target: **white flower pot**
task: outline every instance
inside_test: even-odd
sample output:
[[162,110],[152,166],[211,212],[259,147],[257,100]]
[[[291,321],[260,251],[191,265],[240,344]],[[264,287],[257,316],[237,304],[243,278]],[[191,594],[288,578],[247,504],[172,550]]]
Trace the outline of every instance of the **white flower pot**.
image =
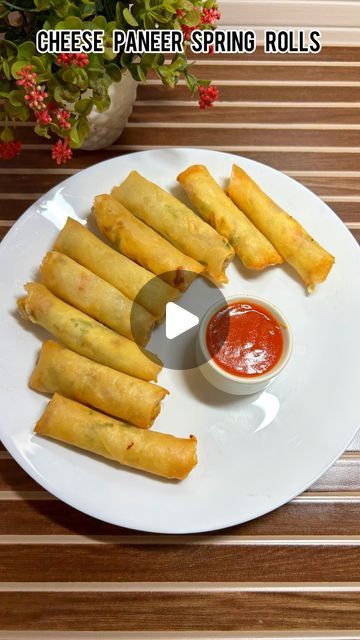
[[107,147],[117,140],[126,126],[130,114],[131,114],[136,97],[137,87],[137,83],[132,77],[130,73],[126,72],[123,76],[120,82],[114,83],[109,87],[109,94],[111,99],[111,103],[108,109],[104,112],[100,112],[94,107],[88,117],[90,129],[89,134],[82,144],[81,148],[85,150],[95,150]]

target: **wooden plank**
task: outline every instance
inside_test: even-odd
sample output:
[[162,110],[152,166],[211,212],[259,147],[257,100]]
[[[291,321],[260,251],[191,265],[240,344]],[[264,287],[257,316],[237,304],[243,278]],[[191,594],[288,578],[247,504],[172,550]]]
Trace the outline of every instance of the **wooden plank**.
[[329,206],[344,222],[349,223],[360,222],[360,202],[352,202],[334,201],[332,200],[327,203]]
[[[273,544],[251,545],[251,554],[247,545],[185,545],[101,544],[52,544],[50,539],[48,543],[34,545],[26,544],[1,544],[0,582],[66,582],[75,580],[79,582],[210,582],[214,580],[222,582],[306,582],[310,580],[317,582],[360,582],[360,549],[358,545],[327,545],[323,543],[316,546],[300,544]],[[76,557],[76,571],[73,563]]]
[[39,485],[11,458],[6,459],[0,459],[0,491],[7,491],[9,490],[22,492],[23,491],[35,491],[40,489]]
[[353,453],[349,452],[337,460],[334,465],[313,484],[309,491],[347,491],[350,489],[354,491],[360,490],[360,455],[357,451]]
[[[271,151],[259,151],[255,150],[238,152],[231,151],[223,145],[221,151],[229,151],[235,155],[244,156],[262,162],[282,171],[313,171],[321,168],[321,171],[339,171],[340,166],[342,171],[358,171],[360,167],[360,152],[350,154],[341,152],[329,153],[324,152],[280,151],[275,149]],[[108,148],[99,152],[76,151],[71,162],[71,169],[83,169],[103,160],[109,159],[143,149],[142,145],[139,150],[128,147],[121,149]],[[20,155],[12,160],[12,167],[16,168],[27,167],[33,163],[34,151],[25,148]],[[55,167],[46,148],[36,149],[36,164],[39,169]],[[192,145],[192,130],[183,135],[183,145]],[[2,218],[14,218],[14,215],[2,209]],[[156,139],[154,135],[151,148],[156,150]],[[168,143],[172,144],[169,136]],[[23,211],[26,205],[25,201]]]
[[[360,229],[355,229],[357,230],[352,229],[351,232],[359,244],[360,244]],[[359,446],[359,441],[357,438],[356,442]]]
[[[274,535],[289,536],[358,536],[360,529],[360,510],[358,504],[336,502],[315,505],[301,502],[293,502],[257,519],[215,533],[215,543],[218,535],[240,536],[270,536]],[[138,536],[143,535],[146,539],[147,535],[112,525],[86,515],[60,501],[0,501],[0,535],[71,535],[102,536],[107,535],[128,536],[134,533]],[[183,537],[184,544],[188,543],[188,538]],[[212,538],[214,534],[209,531],[208,537]]]
[[[301,147],[305,146],[318,147],[360,147],[360,129],[349,130],[343,129],[329,131],[325,129],[306,130],[291,128],[278,129],[238,128],[229,128],[213,127],[211,123],[208,127],[180,128],[176,126],[163,126],[127,127],[115,144],[125,144],[130,146],[142,144],[146,145],[154,144],[154,134],[156,130],[156,146],[168,144],[170,134],[172,146],[178,146],[181,140],[184,146],[184,137],[188,139],[186,144],[200,145],[217,146],[227,145],[258,146],[292,146]],[[27,144],[39,144],[39,139],[31,128],[24,128],[21,133],[22,141]],[[21,185],[26,185],[28,176],[19,176]],[[44,176],[45,179],[51,181],[51,176]],[[206,124],[206,112],[202,123]],[[34,191],[34,178],[32,189]]]
[[[234,106],[220,107],[221,103],[217,103],[213,108],[206,111],[200,110],[195,102],[187,106],[174,105],[170,106],[163,106],[160,101],[155,107],[136,103],[129,122],[174,122],[217,123],[221,122],[234,123],[263,123],[267,124],[314,123],[323,125],[330,124],[360,124],[360,110],[341,107],[305,106],[300,109],[277,106],[263,106],[259,105],[251,107],[238,105]],[[183,134],[187,134],[186,127]]]
[[0,593],[0,608],[2,612],[2,628],[8,630],[41,630],[128,631],[214,631],[315,630],[348,630],[357,629],[359,624],[359,593],[319,592],[301,593],[156,593],[107,593],[99,590],[99,592],[83,593],[77,591],[67,593],[45,592],[41,593],[23,592]]
[[[264,81],[293,81],[295,77],[298,81],[340,81],[360,81],[360,67],[342,66],[316,66],[316,62],[308,65],[281,65],[281,61],[273,64],[257,65],[244,65],[240,63],[236,65],[223,64],[214,66],[201,64],[201,62],[197,62],[192,71],[198,78],[210,78],[214,84],[219,80]],[[156,79],[156,74],[154,73],[148,76]],[[267,62],[271,62],[268,56]]]
[[[337,171],[340,166],[342,171],[358,171],[360,166],[360,153],[349,154],[343,153],[310,152],[304,153],[302,151],[296,152],[280,151],[275,149],[272,151],[259,151],[255,150],[239,152],[230,151],[235,155],[243,156],[261,162],[281,171],[310,171],[315,170],[320,167],[322,171]],[[221,151],[227,151],[223,147]]]
[[310,5],[308,0],[272,0],[269,8],[269,0],[224,0],[220,3],[221,15],[221,24],[232,25],[236,27],[243,26],[246,19],[246,24],[263,32],[263,28],[270,28],[276,25],[276,29],[288,29],[290,24],[292,28],[304,28],[308,31],[316,25],[324,33],[329,27],[331,31],[341,29],[343,33],[349,28],[359,29],[360,25],[360,6],[356,0],[310,0]]
[[169,136],[171,136],[171,146],[188,146],[191,139],[192,146],[232,146],[239,145],[249,147],[265,146],[282,147],[309,147],[313,148],[326,147],[360,147],[360,130],[334,130],[330,132],[325,129],[313,130],[281,129],[282,130],[239,128],[223,129],[211,126],[207,128],[194,128],[190,130],[175,127],[170,129],[160,127],[155,129],[151,126],[138,128],[126,128],[117,143],[125,146],[150,145],[154,143],[154,136],[156,131],[156,144],[160,146],[169,144]]
[[[258,102],[286,102],[301,103],[308,102],[335,103],[339,102],[360,103],[360,86],[356,87],[348,87],[339,85],[329,86],[282,86],[278,86],[220,86],[221,101]],[[160,84],[158,85],[140,85],[138,89],[137,100],[168,100],[170,101],[181,100],[191,101],[191,94],[185,85],[178,85],[174,90]]]
[[[314,55],[304,54],[286,54],[286,61],[295,61],[293,62],[305,61],[308,63],[318,63],[322,61],[338,61],[345,62],[360,61],[360,47],[329,46],[325,46],[319,53]],[[198,60],[205,60],[210,61],[215,60],[226,61],[224,60],[251,61],[257,61],[261,60],[266,62],[270,59],[275,62],[283,63],[284,59],[284,54],[266,54],[260,45],[253,54],[217,54],[213,56],[206,54],[193,55],[191,59]]]
[[[39,173],[39,175],[27,174],[17,174],[13,175],[11,172],[11,167],[9,164],[8,173],[0,173],[0,194],[23,193],[32,193],[36,190],[36,193],[45,193],[68,177],[58,173],[56,173],[56,169],[54,167],[54,173]],[[1,216],[3,215],[3,211],[1,210]],[[13,185],[15,181],[16,186]]]
[[[41,169],[56,169],[56,166],[51,158],[51,149],[47,148],[47,144],[37,137],[37,142],[40,146],[35,150],[26,148],[22,149],[21,154],[10,161],[6,166],[10,168],[26,168],[34,166],[34,156],[36,153],[36,167],[40,176]],[[91,166],[102,161],[123,155],[122,152],[112,150],[108,148],[97,151],[86,151],[76,150],[70,164],[66,166],[72,169],[80,169]],[[33,183],[36,185],[36,181]]]
[[1,212],[1,216],[3,220],[17,220],[30,206],[36,199],[36,197],[32,197],[31,194],[28,197],[19,199],[18,198],[12,199],[2,199],[0,193]]
[[[328,176],[324,175],[314,176],[295,176],[296,180],[320,196],[339,196],[339,203],[341,200],[341,196],[360,196],[360,173],[359,176],[354,177],[344,176]],[[329,139],[331,139],[331,133],[328,132]],[[360,218],[360,208],[359,210],[359,220]]]

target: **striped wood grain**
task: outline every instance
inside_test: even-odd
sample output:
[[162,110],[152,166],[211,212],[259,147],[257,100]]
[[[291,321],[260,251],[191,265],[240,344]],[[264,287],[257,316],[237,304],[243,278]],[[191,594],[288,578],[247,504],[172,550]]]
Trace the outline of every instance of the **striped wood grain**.
[[209,65],[213,60],[229,61],[262,62],[266,64],[270,61],[280,63],[280,66],[285,60],[285,64],[294,63],[298,64],[300,60],[307,64],[312,63],[318,64],[322,62],[341,62],[342,64],[360,62],[360,47],[326,46],[316,55],[286,54],[286,58],[283,54],[266,54],[260,46],[252,55],[244,54],[219,54],[212,56],[205,54],[194,55],[194,59],[201,61],[206,61]]
[[255,631],[274,630],[280,631],[291,630],[352,630],[359,628],[359,593],[328,592],[314,592],[284,593],[240,592],[214,593],[205,591],[201,593],[190,593],[186,592],[174,593],[153,592],[149,585],[149,591],[140,593],[126,592],[114,593],[104,592],[99,586],[99,592],[50,593],[44,584],[44,591],[36,594],[30,591],[0,593],[0,610],[6,611],[6,629],[11,630],[24,629],[47,630],[66,629],[71,630],[162,631],[187,631],[190,637],[193,630]]
[[[292,86],[282,86],[280,81],[276,86],[264,86],[260,81],[258,86],[252,86],[245,84],[241,86],[234,86],[226,85],[221,87],[221,99],[225,101],[281,103],[287,102],[310,103],[351,103],[358,105],[360,101],[360,83],[355,86],[347,86],[341,83],[319,87],[315,82],[313,86],[298,86],[295,80]],[[162,85],[159,80],[158,84],[149,84],[140,86],[138,90],[138,100],[165,100],[170,101],[189,100],[189,92],[185,85],[179,85],[173,90]]]
[[[201,536],[210,544],[217,544],[219,536],[241,539],[245,537],[264,536],[266,540],[290,538],[289,543],[299,537],[306,537],[316,541],[318,537],[334,538],[346,541],[350,537],[359,536],[360,526],[360,513],[359,502],[346,502],[337,491],[332,494],[340,497],[338,502],[325,502],[330,492],[322,492],[323,502],[318,504],[302,501],[294,501],[262,517],[247,523],[232,527],[223,532]],[[82,513],[57,500],[44,501],[34,500],[3,500],[0,505],[0,545],[4,536],[22,536],[29,545],[35,536],[46,536],[46,542],[50,542],[56,536],[61,536],[63,544],[69,536],[90,536],[90,541],[99,536],[114,536],[123,538],[126,543],[135,539],[139,543],[139,538],[144,538],[144,543],[150,540],[149,535],[105,523]],[[166,540],[171,543],[173,536],[152,536],[151,540],[161,543]],[[199,540],[195,536],[180,537],[181,544],[185,544]]]
[[[25,631],[31,634],[27,639],[65,640],[104,638],[168,639],[257,637],[278,638],[360,637],[360,437],[358,433],[345,454],[308,491],[280,509],[254,521],[222,531],[198,536],[158,536],[119,528],[91,518],[53,498],[23,472],[0,445],[0,640],[21,640]],[[356,240],[360,243],[360,48],[325,47],[318,56],[265,56],[260,48],[253,56],[198,56],[197,72],[203,77],[212,77],[220,86],[222,103],[207,112],[199,111],[182,84],[172,93],[153,81],[139,89],[137,102],[127,128],[115,145],[99,152],[77,152],[72,163],[58,170],[49,158],[49,145],[37,139],[27,125],[18,128],[25,145],[22,154],[11,162],[0,164],[0,239],[35,198],[75,172],[102,160],[135,150],[176,145],[207,147],[246,156],[286,172],[322,197],[349,227]]]
[[[181,543],[177,545],[157,544],[114,544],[110,542],[105,544],[52,544],[44,540],[42,544],[1,544],[0,582],[93,582],[210,582],[214,580],[221,582],[265,583],[270,582],[296,583],[301,582],[360,582],[360,540],[355,544],[326,544],[326,539],[314,549],[313,545],[291,543],[273,544],[270,537],[265,544],[222,545],[192,544]],[[76,572],[74,572],[74,558],[76,558]]]

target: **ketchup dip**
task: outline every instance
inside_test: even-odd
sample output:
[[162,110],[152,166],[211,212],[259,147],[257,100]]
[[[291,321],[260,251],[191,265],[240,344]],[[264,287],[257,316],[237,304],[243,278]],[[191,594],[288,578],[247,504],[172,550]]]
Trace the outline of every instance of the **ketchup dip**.
[[265,375],[275,367],[283,354],[284,346],[283,332],[279,323],[268,310],[259,304],[240,300],[232,302],[216,311],[207,324],[205,337],[207,348],[212,359],[221,369],[235,376],[250,378]]

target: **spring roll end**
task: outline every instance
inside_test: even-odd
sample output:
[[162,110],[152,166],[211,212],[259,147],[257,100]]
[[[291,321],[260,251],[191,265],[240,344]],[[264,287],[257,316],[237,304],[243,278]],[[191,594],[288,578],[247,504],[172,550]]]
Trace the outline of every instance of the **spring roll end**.
[[19,311],[21,317],[25,319],[28,319],[28,315],[26,311],[26,296],[23,296],[17,300],[17,307]]
[[310,294],[314,293],[316,286],[324,282],[327,278],[332,268],[335,263],[335,257],[330,254],[326,252],[318,266],[318,268],[309,274],[306,282],[305,283],[308,293]]
[[197,438],[193,434],[189,434],[189,439],[193,448],[192,461],[191,460],[192,465],[191,469],[186,473],[186,475],[196,466],[198,462],[197,451]]
[[205,271],[203,274],[205,278],[215,285],[216,286],[221,286],[227,284],[228,284],[229,280],[225,273],[222,274],[216,277]]
[[43,393],[47,393],[47,390],[42,383],[41,376],[39,374],[37,365],[36,365],[31,375],[29,380],[28,385],[32,390],[37,391]]
[[183,185],[183,184],[189,176],[194,176],[201,174],[205,174],[209,175],[209,173],[207,169],[204,165],[192,165],[187,168],[179,174],[178,173],[177,180],[178,182]]
[[274,253],[269,260],[266,256],[254,255],[251,261],[251,263],[246,261],[243,257],[241,261],[247,269],[254,271],[261,271],[271,266],[276,266],[284,263],[284,261],[280,254],[277,255]]
[[24,288],[27,294],[17,300],[17,306],[20,314],[23,319],[27,319],[36,324],[37,323],[36,316],[34,310],[31,306],[31,300],[32,292],[37,290],[38,287],[42,288],[43,285],[36,283],[31,283],[31,282],[24,285]]

